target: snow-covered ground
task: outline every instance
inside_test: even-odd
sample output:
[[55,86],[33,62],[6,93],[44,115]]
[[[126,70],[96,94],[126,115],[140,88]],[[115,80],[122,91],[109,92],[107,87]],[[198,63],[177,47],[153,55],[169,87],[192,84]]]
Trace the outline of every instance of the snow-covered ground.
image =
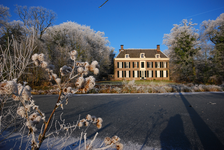
[[[60,138],[49,138],[45,140],[41,146],[40,150],[45,150],[49,149],[53,150],[57,150],[61,149],[66,150],[79,150],[79,148],[82,150],[84,150],[84,143],[82,140],[80,145],[79,147],[80,140],[77,138],[62,139]],[[22,137],[21,134],[17,133],[13,133],[8,139],[3,142],[0,143],[0,149],[3,150],[15,150],[19,149],[23,150],[27,149],[31,149],[30,144],[28,141],[29,137],[25,136]],[[160,150],[160,148],[149,147],[130,142],[126,143],[122,143],[122,140],[121,142],[124,146],[123,150]],[[103,139],[97,138],[96,139],[93,144],[93,148],[99,148],[103,142]],[[90,139],[86,141],[90,143],[90,141],[93,139]],[[115,150],[115,148],[111,148],[109,149]],[[3,139],[1,138],[0,140],[2,141]]]

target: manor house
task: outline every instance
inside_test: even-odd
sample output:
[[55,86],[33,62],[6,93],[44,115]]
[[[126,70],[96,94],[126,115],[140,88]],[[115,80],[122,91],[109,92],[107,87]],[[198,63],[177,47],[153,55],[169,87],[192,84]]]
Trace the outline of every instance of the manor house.
[[122,79],[130,80],[134,80],[132,79],[138,80],[142,79],[151,80],[169,80],[169,59],[164,53],[160,51],[160,45],[157,45],[157,49],[124,49],[124,45],[121,45],[121,50],[120,48],[119,53],[115,59],[114,57],[114,79],[117,80],[124,80]]

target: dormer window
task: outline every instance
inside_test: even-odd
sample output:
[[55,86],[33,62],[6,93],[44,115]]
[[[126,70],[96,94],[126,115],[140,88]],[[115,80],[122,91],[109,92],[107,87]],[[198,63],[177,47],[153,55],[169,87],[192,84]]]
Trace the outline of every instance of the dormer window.
[[145,58],[145,53],[140,53],[140,58]]
[[125,58],[129,58],[129,54],[125,54]]
[[155,57],[156,58],[160,58],[160,54],[156,54]]

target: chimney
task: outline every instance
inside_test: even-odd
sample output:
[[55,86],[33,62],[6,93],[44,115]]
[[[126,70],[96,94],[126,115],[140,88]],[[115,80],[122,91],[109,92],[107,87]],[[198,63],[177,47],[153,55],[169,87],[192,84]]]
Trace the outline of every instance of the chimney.
[[157,52],[160,52],[160,45],[157,45]]
[[121,50],[120,48],[119,52],[123,50],[124,50],[123,47],[125,45],[119,45],[121,46]]

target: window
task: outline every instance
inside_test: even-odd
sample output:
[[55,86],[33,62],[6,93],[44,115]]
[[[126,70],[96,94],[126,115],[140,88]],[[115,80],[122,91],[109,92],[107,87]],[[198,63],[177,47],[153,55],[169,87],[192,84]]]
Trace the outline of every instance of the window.
[[117,76],[118,78],[122,78],[122,71],[117,71]]
[[137,68],[139,68],[139,62],[137,62]]
[[140,58],[145,58],[145,53],[140,53]]
[[152,77],[152,71],[150,69],[148,72],[148,77]]
[[166,62],[164,62],[164,68],[166,68]]
[[160,76],[160,71],[158,69],[156,74],[157,76],[155,77],[159,78]]
[[118,67],[118,68],[122,68],[123,67],[123,63],[121,62],[119,62]]
[[126,76],[125,77],[129,78],[130,77],[129,72],[130,71],[126,71]]
[[141,62],[141,68],[144,68],[144,63],[146,62]]
[[134,71],[134,74],[133,74],[135,78],[138,77],[138,71]]
[[163,67],[163,62],[160,62],[160,65],[162,69]]
[[134,62],[132,62],[132,65],[134,69]]
[[163,77],[163,71],[161,69],[160,73],[160,77]]
[[167,77],[166,74],[166,70],[164,70],[163,73],[163,77]]
[[147,68],[153,68],[153,62],[147,62]]
[[119,71],[119,77],[122,78],[123,76],[122,71]]
[[129,54],[125,54],[125,58],[129,58]]
[[160,58],[160,54],[156,54],[155,57],[156,58]]
[[130,62],[125,62],[125,68],[130,68]]

